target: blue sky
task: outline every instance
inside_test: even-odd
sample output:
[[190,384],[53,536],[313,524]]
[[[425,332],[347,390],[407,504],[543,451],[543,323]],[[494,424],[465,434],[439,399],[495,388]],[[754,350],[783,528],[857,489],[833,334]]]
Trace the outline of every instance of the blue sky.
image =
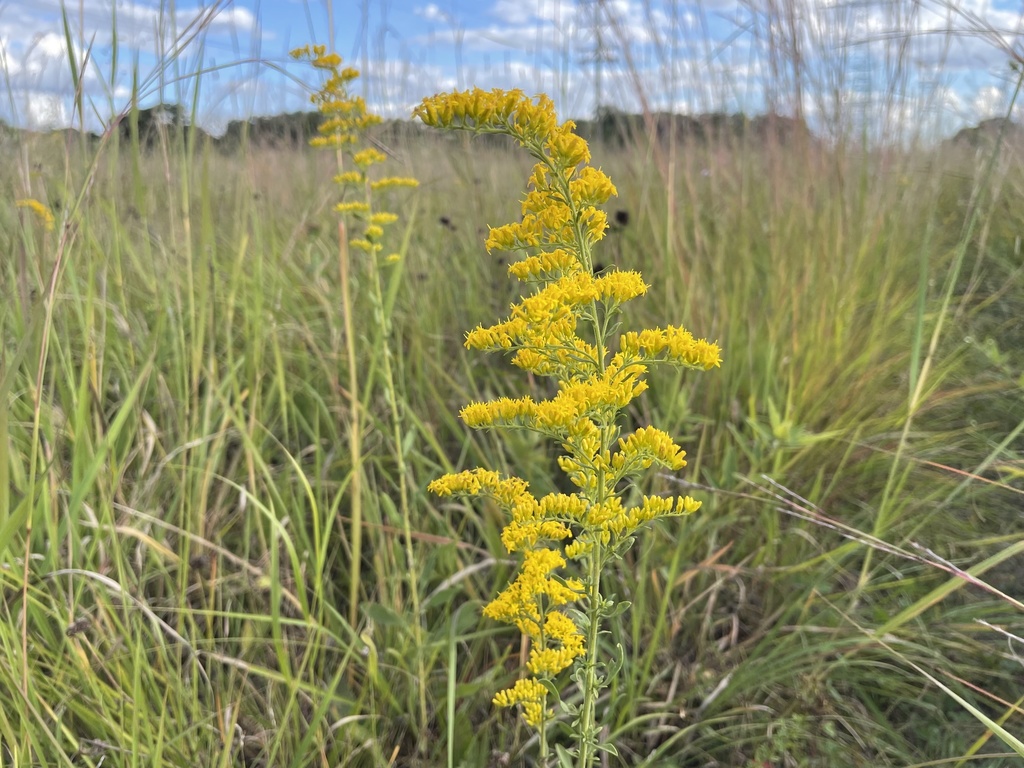
[[[76,60],[86,61],[82,79],[87,125],[95,129],[127,104],[135,72],[145,104],[163,99],[197,104],[199,123],[215,131],[231,118],[305,108],[308,71],[287,61],[288,49],[310,42],[329,43],[332,18],[336,51],[364,72],[359,86],[375,110],[390,116],[404,116],[423,95],[458,87],[513,87],[550,93],[564,117],[589,117],[598,102],[631,111],[647,107],[690,112],[776,109],[789,115],[799,112],[822,130],[835,113],[869,122],[873,128],[933,124],[944,131],[1004,112],[1011,88],[1008,50],[1024,53],[1021,0],[919,0],[797,0],[769,3],[764,0],[352,0],[237,0],[205,3],[144,0],[68,0],[66,7]],[[0,0],[0,55],[8,98],[0,100],[0,118],[23,125],[65,125],[73,118],[73,95],[59,0]],[[765,8],[794,8],[792,18],[773,17]],[[800,70],[794,72],[792,56],[779,56],[782,50],[799,50]],[[167,66],[168,52],[179,49],[181,54]]]

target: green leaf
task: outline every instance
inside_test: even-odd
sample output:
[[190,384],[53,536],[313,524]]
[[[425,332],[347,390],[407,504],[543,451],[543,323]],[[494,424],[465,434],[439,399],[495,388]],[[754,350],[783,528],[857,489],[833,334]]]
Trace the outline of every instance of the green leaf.
[[893,653],[936,686],[966,710],[1019,755],[1024,758],[1024,743],[984,713],[924,669],[911,661],[888,645],[883,643]]
[[124,399],[104,438],[96,447],[91,460],[72,492],[68,505],[68,515],[75,515],[91,489],[112,445],[117,439],[132,412],[135,402],[144,386],[148,381],[153,361],[152,355],[139,374],[137,380]]
[[596,744],[596,750],[600,752],[605,752],[614,756],[618,757],[618,753],[615,745],[611,742],[604,742]]
[[615,644],[616,651],[611,661],[608,665],[607,673],[609,678],[615,678],[622,667],[624,662],[624,649],[620,642]]
[[615,603],[611,609],[604,613],[604,617],[610,620],[618,617],[625,613],[633,604],[629,601],[624,600]]

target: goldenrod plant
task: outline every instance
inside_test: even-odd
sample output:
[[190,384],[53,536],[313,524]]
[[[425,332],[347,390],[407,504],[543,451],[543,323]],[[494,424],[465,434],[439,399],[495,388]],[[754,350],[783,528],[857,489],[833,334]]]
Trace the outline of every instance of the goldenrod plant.
[[[512,363],[532,375],[556,379],[558,393],[546,401],[523,397],[469,403],[460,413],[468,427],[523,429],[557,440],[563,452],[557,462],[578,491],[534,497],[525,480],[480,468],[442,476],[428,486],[436,494],[487,497],[510,516],[501,538],[508,551],[523,553],[518,576],[483,610],[486,617],[516,626],[531,642],[526,676],[493,698],[498,707],[520,705],[525,722],[539,731],[541,765],[552,759],[548,735],[557,702],[572,724],[574,744],[568,749],[557,747],[559,765],[592,766],[600,751],[615,752],[614,744],[600,743],[596,709],[599,697],[622,661],[601,657],[602,625],[629,606],[602,593],[602,572],[630,547],[638,530],[660,517],[690,515],[702,505],[691,497],[641,496],[636,490],[646,471],[656,466],[675,472],[685,467],[684,452],[665,431],[649,425],[623,435],[623,411],[647,389],[647,366],[655,361],[704,371],[721,365],[720,347],[673,325],[636,332],[619,329],[623,303],[645,295],[648,289],[639,272],[610,268],[595,275],[594,251],[608,225],[601,207],[617,192],[608,175],[590,165],[590,149],[571,120],[559,124],[552,101],[543,94],[531,100],[520,91],[476,90],[427,97],[414,112],[425,124],[443,129],[509,135],[536,159],[522,207],[522,221],[490,229],[485,247],[519,254],[508,272],[532,289],[501,323],[469,331],[465,344],[470,349],[513,352]],[[567,701],[561,673],[570,668],[580,694],[578,705]]]
[[[368,260],[368,282],[375,324],[381,339],[382,370],[396,460],[409,587],[408,592],[414,618],[412,626],[417,648],[423,648],[421,614],[413,542],[406,461],[400,405],[403,400],[398,390],[390,345],[390,321],[385,306],[385,294],[381,266],[400,261],[400,252],[385,253],[385,227],[398,221],[398,214],[380,209],[376,194],[386,189],[418,186],[417,179],[397,176],[372,176],[371,167],[385,163],[389,156],[377,146],[368,145],[367,129],[382,122],[379,116],[369,111],[364,99],[350,92],[350,85],[359,75],[358,69],[343,66],[342,58],[321,45],[294,49],[291,56],[327,73],[324,82],[310,98],[324,118],[310,142],[311,146],[335,150],[338,172],[333,179],[342,189],[342,200],[334,206],[339,215],[339,264],[346,343],[350,413],[349,449],[352,468],[350,491],[350,539],[349,621],[354,627],[358,622],[362,552],[362,430],[365,418],[361,411],[359,370],[355,345],[350,248],[365,253]],[[425,686],[420,684],[418,694],[420,722],[424,730],[428,716]],[[421,658],[418,663],[421,681],[426,677]]]

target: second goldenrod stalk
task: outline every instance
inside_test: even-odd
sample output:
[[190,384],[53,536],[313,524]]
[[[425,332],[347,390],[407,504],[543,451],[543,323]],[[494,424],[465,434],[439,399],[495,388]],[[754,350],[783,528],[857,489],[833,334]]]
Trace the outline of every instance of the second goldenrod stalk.
[[403,440],[403,418],[390,345],[391,328],[385,305],[381,266],[399,261],[400,253],[384,255],[385,227],[398,221],[398,214],[378,209],[376,194],[389,188],[418,186],[417,180],[405,177],[371,175],[371,168],[387,161],[387,155],[375,147],[361,147],[367,130],[382,119],[369,111],[363,99],[350,93],[349,86],[360,75],[357,69],[342,66],[341,57],[322,46],[306,47],[292,51],[293,58],[305,60],[326,74],[325,81],[311,99],[324,117],[312,142],[313,146],[335,150],[339,169],[333,180],[341,187],[343,199],[333,207],[342,217],[340,254],[352,417],[350,444],[353,477],[350,538],[353,564],[350,575],[349,620],[353,626],[357,625],[362,547],[361,431],[363,422],[360,406],[351,298],[349,294],[350,250],[365,253],[375,324],[379,333],[383,373],[397,467],[406,564],[408,569],[408,593],[413,615],[412,632],[417,655],[420,740],[426,739],[428,717],[425,664],[421,654],[424,646],[417,568],[413,543],[408,475]]

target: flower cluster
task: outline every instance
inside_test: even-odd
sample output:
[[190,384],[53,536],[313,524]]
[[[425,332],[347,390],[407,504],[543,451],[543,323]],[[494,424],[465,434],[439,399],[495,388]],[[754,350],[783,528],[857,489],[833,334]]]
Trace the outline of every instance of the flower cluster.
[[442,496],[457,494],[489,497],[505,510],[512,519],[502,533],[503,544],[509,552],[523,551],[525,560],[517,578],[483,609],[486,617],[514,625],[532,641],[528,668],[535,678],[519,681],[513,688],[500,692],[493,700],[498,707],[522,704],[526,723],[537,727],[551,714],[546,705],[547,689],[536,679],[553,677],[571,665],[584,651],[583,635],[574,622],[558,610],[578,599],[584,588],[579,579],[558,577],[555,573],[566,565],[565,557],[557,550],[544,544],[572,537],[571,524],[585,514],[588,504],[578,496],[553,494],[538,500],[529,492],[527,484],[518,478],[502,478],[495,472],[478,469],[441,477],[430,484],[430,491]]
[[[375,255],[383,250],[384,227],[398,220],[397,214],[374,210],[372,193],[389,188],[419,186],[416,179],[390,176],[371,179],[370,167],[386,162],[389,156],[376,147],[357,149],[369,128],[380,123],[382,119],[369,111],[364,99],[349,92],[350,85],[360,74],[355,68],[342,66],[342,60],[337,53],[329,53],[323,45],[298,48],[290,52],[293,59],[308,61],[314,68],[326,72],[326,78],[318,90],[310,98],[324,118],[318,128],[318,135],[310,140],[311,146],[338,150],[346,155],[355,169],[340,171],[333,180],[343,188],[343,197],[356,197],[336,203],[335,211],[352,217],[362,223],[361,235],[353,238],[347,243],[350,247]],[[398,254],[390,254],[385,261],[393,262],[399,259]]]
[[[429,485],[438,496],[463,495],[491,498],[509,517],[501,539],[509,552],[521,552],[524,560],[517,576],[484,610],[485,616],[514,625],[532,641],[528,669],[531,675],[493,698],[497,706],[522,705],[525,721],[543,731],[550,713],[545,706],[553,678],[585,655],[583,683],[596,683],[596,630],[603,604],[595,576],[609,559],[629,545],[637,529],[662,516],[693,514],[701,505],[692,498],[643,497],[632,507],[623,498],[631,484],[649,468],[682,469],[685,454],[666,432],[648,426],[622,436],[619,424],[621,412],[646,389],[647,363],[662,362],[705,371],[721,364],[720,347],[677,327],[619,333],[620,306],[647,293],[648,287],[637,272],[610,269],[595,277],[592,249],[604,236],[608,221],[600,206],[618,192],[607,175],[589,164],[591,152],[571,121],[558,123],[551,100],[543,95],[530,100],[521,91],[479,90],[431,96],[414,113],[429,126],[512,136],[536,159],[518,222],[491,228],[485,247],[518,253],[508,272],[533,290],[511,308],[510,316],[495,325],[477,327],[466,335],[467,348],[513,352],[512,362],[529,373],[556,378],[558,393],[541,402],[527,397],[469,403],[460,414],[469,427],[527,428],[555,439],[564,451],[558,463],[579,491],[534,498],[524,480],[480,469],[445,475]],[[581,561],[584,580],[560,575],[571,560]],[[578,623],[566,606],[582,602],[589,620]],[[594,719],[592,706],[580,719]]]
[[41,223],[46,230],[51,230],[54,228],[55,218],[49,207],[37,200],[29,198],[16,200],[16,207],[30,210]]

